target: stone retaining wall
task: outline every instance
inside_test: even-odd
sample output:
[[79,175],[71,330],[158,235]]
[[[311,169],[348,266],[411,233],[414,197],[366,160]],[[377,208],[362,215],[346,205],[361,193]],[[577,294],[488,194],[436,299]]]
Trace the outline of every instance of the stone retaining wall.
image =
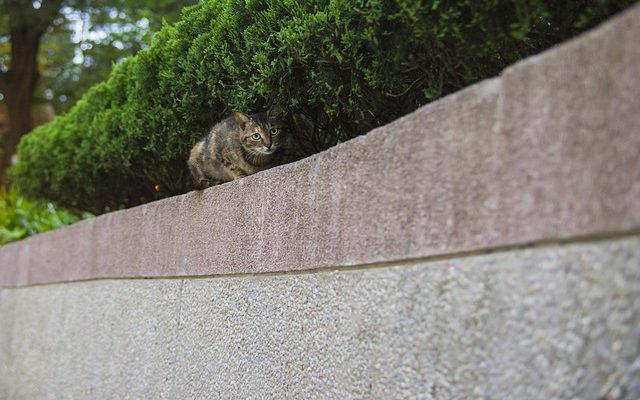
[[0,399],[65,398],[297,398],[301,399],[438,398],[640,398],[640,32],[640,5],[583,36],[508,68],[497,78],[487,80],[429,105],[386,126],[320,154],[231,183],[109,214],[0,248]]

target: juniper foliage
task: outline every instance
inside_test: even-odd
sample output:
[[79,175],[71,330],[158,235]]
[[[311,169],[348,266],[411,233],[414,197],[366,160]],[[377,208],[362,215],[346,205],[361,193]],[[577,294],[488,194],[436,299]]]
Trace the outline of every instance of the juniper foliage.
[[453,2],[434,0],[210,0],[184,10],[181,20],[174,25],[165,24],[155,36],[151,46],[117,65],[108,80],[90,89],[70,112],[24,137],[19,147],[18,162],[13,169],[13,177],[23,194],[53,200],[62,205],[89,210],[95,214],[189,191],[186,163],[190,148],[205,134],[210,126],[235,110],[259,112],[278,102],[286,111],[288,124],[294,132],[299,156],[309,155],[391,121],[439,97],[496,74],[509,64],[546,48],[592,26],[635,1],[597,0],[552,1],[548,0],[462,0]]

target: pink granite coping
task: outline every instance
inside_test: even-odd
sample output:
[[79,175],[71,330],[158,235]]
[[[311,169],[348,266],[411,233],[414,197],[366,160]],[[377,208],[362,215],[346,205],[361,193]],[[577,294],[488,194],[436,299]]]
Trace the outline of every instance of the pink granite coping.
[[426,106],[390,124],[315,156],[200,192],[194,192],[102,216],[0,248],[0,286],[7,287],[102,278],[184,276],[277,272],[392,262],[537,241],[640,229],[640,6],[636,6],[587,34],[506,69],[500,77],[484,81]]

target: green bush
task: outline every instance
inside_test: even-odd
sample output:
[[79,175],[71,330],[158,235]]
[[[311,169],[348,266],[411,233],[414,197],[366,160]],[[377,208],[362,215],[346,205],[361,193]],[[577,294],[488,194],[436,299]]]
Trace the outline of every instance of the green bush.
[[235,109],[254,112],[278,102],[285,109],[301,157],[366,132],[407,113],[432,100],[484,78],[496,75],[504,67],[593,25],[634,1],[589,0],[569,1],[517,0],[474,1],[406,0],[211,0],[184,10],[182,20],[174,26],[165,25],[148,49],[116,66],[107,81],[92,88],[69,113],[25,136],[19,147],[18,162],[13,171],[14,180],[25,194],[97,212],[134,205],[187,191],[189,186],[185,161],[192,145],[216,122]]
[[88,213],[84,213],[80,214],[57,208],[51,203],[45,203],[30,201],[19,195],[15,188],[7,192],[4,188],[0,188],[0,245],[4,244],[43,232],[55,229],[78,221],[83,218],[88,218],[93,216]]

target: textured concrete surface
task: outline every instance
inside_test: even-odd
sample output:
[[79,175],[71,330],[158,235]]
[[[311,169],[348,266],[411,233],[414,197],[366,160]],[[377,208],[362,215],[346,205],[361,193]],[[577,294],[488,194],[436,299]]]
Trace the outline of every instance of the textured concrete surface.
[[[636,230],[640,228],[640,40],[640,5],[588,34],[507,69],[500,78],[485,81],[427,106],[388,125],[318,155],[201,192],[195,192],[105,216],[0,248],[0,287],[107,277],[206,275],[279,271],[385,262],[549,239]],[[260,210],[258,218],[244,210]]]
[[29,399],[372,399],[635,399],[640,398],[640,236],[605,241],[513,251],[441,261],[346,271],[197,279],[107,280],[0,290],[0,398],[8,400]]

